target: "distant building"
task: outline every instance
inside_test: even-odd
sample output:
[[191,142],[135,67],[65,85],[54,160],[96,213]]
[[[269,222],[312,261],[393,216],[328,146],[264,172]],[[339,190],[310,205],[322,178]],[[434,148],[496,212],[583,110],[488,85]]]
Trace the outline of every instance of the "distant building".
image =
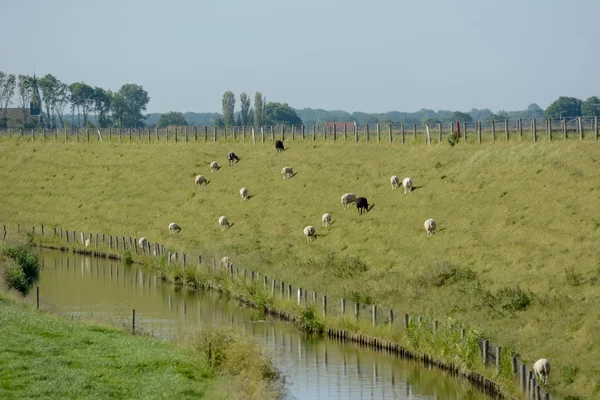
[[40,115],[31,115],[31,108],[26,108],[25,111],[21,108],[4,108],[0,110],[0,127],[4,127],[13,129],[17,129],[31,126],[32,125],[37,125]]

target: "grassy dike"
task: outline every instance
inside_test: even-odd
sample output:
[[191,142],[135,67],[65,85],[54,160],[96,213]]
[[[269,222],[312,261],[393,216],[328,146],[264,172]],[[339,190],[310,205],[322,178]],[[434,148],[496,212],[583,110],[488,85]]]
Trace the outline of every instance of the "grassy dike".
[[[600,369],[597,360],[600,343],[595,324],[599,317],[598,298],[600,219],[597,212],[600,187],[600,146],[590,142],[520,144],[415,146],[395,144],[288,143],[286,152],[276,154],[271,145],[220,143],[89,144],[31,143],[5,139],[0,142],[0,180],[4,195],[0,197],[0,220],[8,224],[53,226],[138,237],[145,236],[174,250],[194,250],[206,256],[229,255],[234,264],[322,293],[393,308],[398,315],[407,312],[477,327],[495,343],[516,349],[521,359],[530,362],[543,357],[550,359],[553,368],[549,389],[559,397],[586,398],[595,396],[600,389]],[[344,212],[338,198],[347,191],[367,197],[374,207],[367,215],[359,216],[354,208]],[[390,189],[390,175],[411,176],[417,189],[408,196]],[[429,217],[438,222],[438,233],[428,240],[422,222]],[[309,245],[301,232],[307,224],[315,225],[320,236]],[[320,215],[330,211],[335,223],[328,229],[320,227]],[[232,149],[242,158],[239,164],[229,168],[225,156]],[[292,166],[298,175],[284,182],[279,171],[286,166]],[[194,187],[194,175],[203,173],[211,182],[203,188]],[[223,233],[216,222],[220,215],[226,215],[233,225]],[[168,235],[167,224],[177,222],[184,228],[179,235]],[[253,198],[240,204],[238,190],[246,186]],[[223,168],[212,175],[207,165],[216,159]],[[334,321],[341,326],[352,322]]]

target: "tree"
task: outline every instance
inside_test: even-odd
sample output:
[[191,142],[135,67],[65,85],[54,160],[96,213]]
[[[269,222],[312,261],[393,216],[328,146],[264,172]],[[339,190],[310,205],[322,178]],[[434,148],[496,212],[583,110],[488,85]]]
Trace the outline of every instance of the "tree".
[[178,126],[183,126],[187,125],[187,121],[181,112],[170,111],[170,112],[161,115],[157,123],[157,127]]
[[547,118],[576,117],[581,115],[582,107],[582,101],[579,99],[571,97],[565,97],[561,96],[561,97],[548,106],[548,107],[545,111],[544,116]]
[[582,116],[591,117],[596,117],[600,116],[600,98],[596,96],[592,96],[585,100],[582,104],[581,108],[581,112]]
[[266,105],[264,110],[265,118],[265,122],[269,125],[302,125],[302,120],[298,116],[293,108],[292,108],[286,103],[271,102]]
[[212,125],[213,125],[217,127],[224,127],[225,125],[225,123],[223,117],[219,115],[213,119]]
[[46,127],[53,128],[56,126],[55,120],[56,104],[60,94],[61,82],[57,78],[50,74],[48,74],[38,80],[41,91],[46,112]]
[[93,103],[93,107],[96,113],[96,121],[98,126],[104,128],[109,126],[111,122],[108,114],[109,114],[111,107],[112,99],[113,95],[111,91],[107,91],[99,87],[95,87],[92,97]]
[[71,93],[71,101],[73,105],[77,108],[78,112],[78,126],[79,124],[79,114],[80,108],[83,115],[83,126],[88,126],[88,116],[89,112],[94,106],[94,89],[90,86],[82,82],[77,82],[70,85],[69,89]]
[[262,93],[258,92],[257,91],[255,95],[254,108],[254,124],[256,127],[260,127],[264,125],[264,113],[263,106],[264,108]]
[[22,110],[23,114],[23,123],[26,127],[28,124],[28,114],[27,112],[30,106],[31,100],[33,95],[34,83],[33,77],[19,74],[18,77],[19,87],[18,85],[19,95],[19,105]]
[[4,112],[1,119],[5,119],[8,106],[11,102],[12,97],[14,96],[16,85],[16,76],[12,74],[7,74],[0,71],[0,112],[4,107]]
[[70,103],[70,92],[68,87],[65,83],[59,82],[56,94],[56,98],[52,108],[53,108],[53,112],[58,118],[63,128],[65,127],[64,117],[64,110],[66,106]]
[[235,96],[232,91],[226,91],[223,96],[222,101],[222,106],[223,116],[224,122],[226,126],[234,126]]
[[537,104],[533,103],[532,103],[528,105],[527,110],[528,113],[530,118],[541,118],[544,114],[544,110],[541,109]]
[[144,90],[142,86],[134,84],[126,84],[121,87],[119,91],[113,94],[112,102],[113,118],[119,127],[127,128],[144,126],[144,118],[141,112],[146,110],[147,105],[150,99],[146,90]]
[[241,114],[237,114],[236,118],[235,119],[235,126],[244,126],[242,125],[243,123],[241,118]]
[[249,110],[250,112],[250,98],[245,92],[240,95],[241,111],[240,113],[242,125],[244,126],[248,126],[249,125],[250,117]]
[[464,113],[459,111],[455,111],[453,114],[453,119],[454,121],[465,122],[471,122],[474,120],[473,119],[470,114]]
[[435,126],[442,122],[438,119],[434,117],[427,117],[422,120],[422,125],[426,125],[428,124],[431,126]]

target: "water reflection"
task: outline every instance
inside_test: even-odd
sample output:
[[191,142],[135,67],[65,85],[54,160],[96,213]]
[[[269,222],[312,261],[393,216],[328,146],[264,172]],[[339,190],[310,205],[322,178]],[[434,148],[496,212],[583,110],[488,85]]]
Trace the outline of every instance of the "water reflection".
[[277,366],[286,376],[290,398],[301,399],[468,399],[478,400],[487,398],[467,383],[450,377],[441,371],[428,369],[401,359],[382,350],[378,351],[362,347],[354,343],[307,335],[280,321],[259,315],[255,310],[244,308],[237,303],[218,293],[201,293],[179,290],[168,284],[162,284],[155,275],[138,266],[126,266],[118,262],[47,251],[40,254],[45,266],[40,274],[39,286],[42,306],[55,308],[67,314],[90,314],[130,321],[132,309],[136,309],[136,328],[166,339],[198,327],[240,326],[256,337],[271,350]]

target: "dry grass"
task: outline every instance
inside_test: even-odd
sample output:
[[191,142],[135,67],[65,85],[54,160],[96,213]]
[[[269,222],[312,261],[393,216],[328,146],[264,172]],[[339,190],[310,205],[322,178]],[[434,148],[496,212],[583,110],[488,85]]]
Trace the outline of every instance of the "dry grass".
[[[92,144],[29,143],[0,140],[0,186],[0,220],[8,224],[36,224],[148,238],[174,248],[230,255],[232,262],[312,290],[340,296],[354,291],[401,312],[428,314],[442,319],[450,315],[467,324],[478,325],[497,343],[515,347],[528,362],[545,356],[552,362],[551,390],[560,395],[591,396],[600,389],[597,324],[600,314],[597,309],[600,268],[599,239],[600,147],[591,142],[521,144],[414,146],[320,142],[286,143],[287,151],[277,154],[271,144]],[[368,271],[328,270],[326,260],[329,253],[354,257],[367,264]],[[343,212],[339,197],[348,191],[367,198],[374,207],[368,214],[359,216],[355,207]],[[390,188],[389,176],[412,177],[416,188],[410,195]],[[446,278],[441,264],[471,269],[473,275]],[[511,308],[519,289],[531,296],[528,308]],[[428,239],[422,224],[428,217],[437,220],[438,233]],[[301,230],[308,224],[316,226],[319,237],[309,245]],[[242,158],[239,164],[229,168],[225,155],[232,150]],[[580,368],[574,377],[562,378],[561,367],[570,365]],[[289,165],[298,173],[292,179],[282,180],[280,170]],[[211,183],[196,189],[193,178],[198,174],[206,175]],[[184,228],[179,235],[168,235],[167,225],[176,221]],[[332,213],[334,224],[322,229],[320,219],[324,212]],[[225,214],[233,226],[222,232],[216,219]],[[240,204],[239,188],[247,187],[252,198]],[[212,174],[208,166],[215,159],[223,168]]]

